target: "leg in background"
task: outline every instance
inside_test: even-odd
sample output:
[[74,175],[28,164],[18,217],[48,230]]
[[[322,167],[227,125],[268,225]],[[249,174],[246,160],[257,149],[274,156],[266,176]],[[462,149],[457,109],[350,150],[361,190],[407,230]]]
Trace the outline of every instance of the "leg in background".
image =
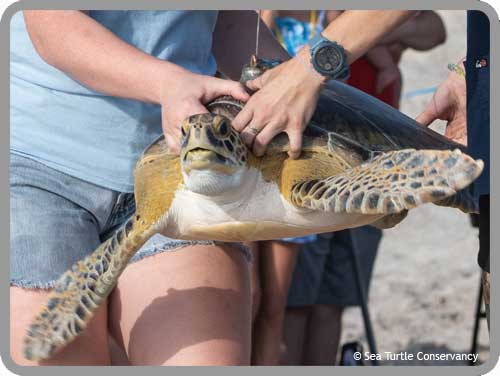
[[302,365],[304,356],[304,344],[306,340],[309,319],[312,308],[312,306],[302,306],[300,307],[288,307],[286,310],[284,322],[283,338],[285,350],[281,360],[281,365]]
[[343,307],[335,305],[323,305],[319,304],[313,306],[308,322],[307,333],[304,346],[304,365],[335,365],[341,333],[341,322]]
[[247,242],[243,244],[245,244],[250,250],[252,256],[251,275],[251,283],[252,305],[252,324],[256,320],[260,305],[262,295],[260,279],[259,275],[260,271],[259,263],[260,257],[259,242]]
[[262,295],[260,309],[255,323],[254,332],[254,338],[252,348],[252,364],[259,365],[279,365],[280,359],[280,352],[283,329],[283,324],[288,292],[300,245],[287,242],[275,241],[261,242],[261,247],[260,252],[260,278]]

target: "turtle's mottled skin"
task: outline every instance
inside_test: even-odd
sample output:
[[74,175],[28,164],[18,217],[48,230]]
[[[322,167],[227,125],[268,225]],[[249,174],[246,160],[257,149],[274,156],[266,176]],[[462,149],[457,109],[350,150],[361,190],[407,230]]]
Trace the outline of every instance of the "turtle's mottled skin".
[[135,174],[136,213],[114,235],[89,256],[76,264],[59,279],[46,305],[34,320],[25,339],[25,356],[29,359],[46,359],[81,333],[99,305],[108,295],[131,257],[153,234],[160,233],[172,238],[229,241],[262,240],[339,230],[372,223],[382,227],[394,226],[404,218],[408,210],[424,203],[432,202],[471,211],[475,207],[465,188],[481,174],[483,165],[460,151],[458,145],[418,124],[394,109],[342,83],[334,83],[321,94],[315,114],[304,134],[302,155],[294,161],[287,156],[288,140],[285,135],[279,135],[272,141],[263,157],[257,158],[246,147],[230,124],[244,104],[229,97],[222,97],[207,105],[210,113],[191,116],[182,125],[182,147],[180,157],[169,153],[163,137],[147,149],[136,165]]

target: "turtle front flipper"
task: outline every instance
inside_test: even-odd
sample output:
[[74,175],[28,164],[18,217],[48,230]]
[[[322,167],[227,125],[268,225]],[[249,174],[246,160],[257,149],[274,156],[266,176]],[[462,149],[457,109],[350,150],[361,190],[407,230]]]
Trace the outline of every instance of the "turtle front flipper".
[[73,265],[72,269],[64,273],[55,284],[54,289],[49,295],[47,303],[35,318],[29,328],[24,341],[24,354],[27,360],[40,360],[47,359],[74,339],[77,335],[83,331],[99,306],[106,298],[114,287],[118,278],[130,259],[152,234],[148,231],[133,217],[115,232],[113,236],[104,242],[90,255]]
[[452,196],[472,183],[479,175],[483,168],[483,162],[479,160],[475,161],[458,150],[423,150],[406,149],[382,153],[369,161],[335,176],[319,180],[310,180],[301,182],[294,185],[291,191],[291,202],[300,207],[337,213],[370,214],[395,214],[427,202],[441,202],[448,197]]

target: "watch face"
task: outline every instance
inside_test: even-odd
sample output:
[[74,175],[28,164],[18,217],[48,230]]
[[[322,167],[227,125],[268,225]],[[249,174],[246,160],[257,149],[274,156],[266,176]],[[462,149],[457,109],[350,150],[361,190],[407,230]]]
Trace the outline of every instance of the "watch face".
[[342,57],[340,52],[335,47],[331,46],[324,46],[319,49],[316,53],[315,57],[315,61],[319,68],[327,72],[332,72],[339,68],[342,64]]

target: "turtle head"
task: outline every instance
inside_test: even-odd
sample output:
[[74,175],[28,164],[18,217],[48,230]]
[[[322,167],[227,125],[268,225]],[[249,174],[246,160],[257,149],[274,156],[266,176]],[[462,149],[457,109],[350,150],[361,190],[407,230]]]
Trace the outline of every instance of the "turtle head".
[[238,132],[232,128],[230,119],[224,116],[211,113],[192,115],[183,121],[182,125],[181,162],[184,181],[189,190],[200,194],[211,195],[223,193],[240,187],[243,183],[243,177],[247,167],[247,159],[248,149],[242,141]]

